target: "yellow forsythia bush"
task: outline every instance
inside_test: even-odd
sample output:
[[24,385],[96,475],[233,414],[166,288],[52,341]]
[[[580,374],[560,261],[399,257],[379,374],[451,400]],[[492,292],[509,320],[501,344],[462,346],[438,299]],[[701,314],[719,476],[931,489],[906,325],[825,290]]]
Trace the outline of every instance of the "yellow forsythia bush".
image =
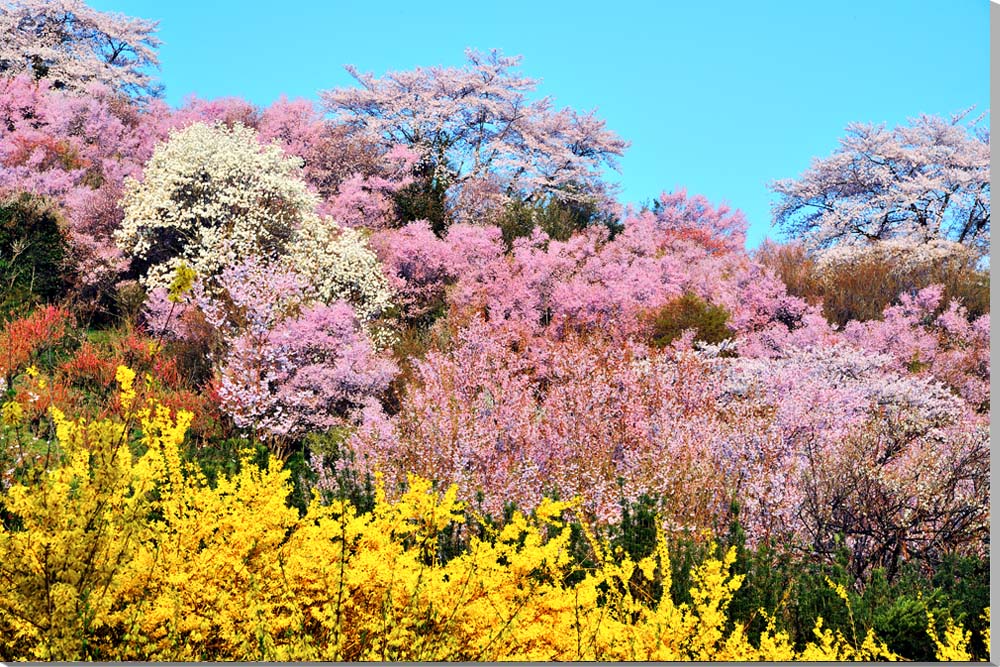
[[[411,478],[408,492],[393,504],[379,490],[374,511],[359,515],[349,503],[311,504],[303,517],[286,505],[290,475],[275,462],[262,469],[246,460],[239,473],[211,487],[197,468],[177,453],[192,415],[151,404],[134,406],[133,372],[119,368],[122,403],[130,413],[126,423],[73,421],[53,410],[63,462],[8,490],[1,499],[11,527],[0,529],[0,659],[81,660],[682,660],[876,660],[896,657],[870,633],[856,646],[816,622],[815,640],[800,652],[794,651],[786,634],[768,629],[754,648],[740,625],[727,630],[726,608],[742,579],[729,573],[734,554],[708,560],[695,571],[691,605],[674,603],[666,593],[658,601],[642,595],[635,581],[657,581],[669,592],[669,557],[663,539],[654,554],[637,562],[612,554],[592,539],[599,566],[578,575],[571,584],[570,531],[560,519],[571,503],[548,501],[530,519],[518,513],[488,541],[472,539],[467,551],[443,564],[436,555],[438,533],[463,516],[455,487],[438,494],[426,480]],[[939,651],[958,656],[968,640],[959,627],[939,644]],[[141,427],[141,440],[129,439],[134,427]]]

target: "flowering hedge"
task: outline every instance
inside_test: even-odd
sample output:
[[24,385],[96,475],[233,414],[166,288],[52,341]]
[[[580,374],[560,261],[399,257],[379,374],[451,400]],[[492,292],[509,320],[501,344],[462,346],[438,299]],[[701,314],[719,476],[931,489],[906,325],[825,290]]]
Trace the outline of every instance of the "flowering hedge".
[[[312,501],[303,517],[284,503],[289,490],[288,472],[275,461],[261,469],[245,459],[240,471],[210,486],[199,470],[178,455],[191,414],[143,400],[132,371],[122,366],[116,371],[125,418],[84,422],[52,410],[62,458],[10,487],[2,498],[5,520],[0,535],[0,659],[97,660],[668,660],[691,659],[752,660],[873,660],[895,657],[872,633],[850,640],[816,622],[815,637],[800,652],[772,624],[753,645],[741,625],[727,626],[727,606],[742,579],[729,573],[734,553],[707,560],[693,571],[692,603],[678,604],[658,590],[670,590],[669,557],[662,536],[654,553],[637,561],[614,553],[592,537],[595,567],[577,572],[568,550],[570,531],[561,518],[574,503],[544,501],[530,517],[518,513],[485,540],[472,538],[463,554],[444,561],[436,549],[439,534],[462,519],[464,509],[454,486],[442,493],[415,476],[401,499],[390,503],[380,486],[373,511],[360,515],[349,503]],[[967,658],[968,634],[950,624],[938,650],[939,657]],[[142,427],[139,441],[129,435],[132,424]]]

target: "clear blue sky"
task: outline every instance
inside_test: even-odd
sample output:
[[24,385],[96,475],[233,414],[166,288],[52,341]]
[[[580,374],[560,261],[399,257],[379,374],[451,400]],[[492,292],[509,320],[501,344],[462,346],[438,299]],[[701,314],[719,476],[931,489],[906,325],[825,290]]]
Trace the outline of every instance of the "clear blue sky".
[[422,66],[461,66],[465,47],[523,55],[521,73],[542,80],[537,94],[554,96],[556,105],[597,110],[610,128],[632,142],[619,174],[623,201],[642,202],[679,186],[743,210],[751,223],[750,246],[777,232],[771,226],[769,180],[800,175],[812,158],[833,152],[846,124],[853,121],[899,124],[920,113],[948,114],[974,104],[984,112],[989,104],[989,0],[765,0],[757,3],[734,0],[589,1],[509,0],[499,3],[426,0],[405,2],[354,0],[264,2],[253,0],[88,0],[97,9],[160,20],[161,72],[168,102],[176,105],[192,92],[202,97],[241,96],[265,106],[281,95],[317,99],[317,91],[354,83],[342,66],[349,63],[376,74]]

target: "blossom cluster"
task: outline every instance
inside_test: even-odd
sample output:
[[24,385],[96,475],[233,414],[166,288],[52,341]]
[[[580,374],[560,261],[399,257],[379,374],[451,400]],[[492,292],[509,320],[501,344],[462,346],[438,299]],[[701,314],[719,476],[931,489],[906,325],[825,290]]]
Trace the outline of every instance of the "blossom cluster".
[[[128,418],[87,421],[51,411],[63,459],[5,493],[5,510],[17,518],[16,526],[0,525],[0,658],[52,660],[463,660],[869,660],[898,658],[871,630],[850,640],[815,620],[814,635],[799,648],[771,622],[753,643],[743,623],[729,624],[729,606],[744,577],[733,573],[735,550],[709,556],[693,568],[689,602],[679,602],[672,590],[670,555],[662,532],[648,555],[635,558],[613,552],[601,539],[586,535],[594,560],[584,569],[570,559],[571,530],[564,518],[575,503],[545,500],[532,515],[519,512],[457,556],[444,560],[433,547],[442,535],[464,521],[466,509],[453,487],[435,491],[430,481],[411,476],[407,493],[392,501],[379,483],[373,510],[363,513],[347,502],[311,503],[303,517],[284,503],[290,492],[289,472],[275,462],[260,468],[245,456],[238,471],[211,482],[180,453],[191,414],[136,399],[134,371],[120,366],[116,372]],[[939,658],[969,659],[967,632],[949,621],[941,638],[928,620]],[[834,592],[851,608],[844,586],[832,584]],[[103,530],[80,529],[99,522]],[[133,419],[141,435],[130,434]]]
[[144,169],[142,181],[127,180],[124,198],[124,219],[114,238],[127,254],[148,262],[149,268],[143,278],[148,287],[166,287],[174,271],[183,261],[205,279],[214,278],[226,264],[253,255],[273,256],[283,252],[302,219],[319,204],[298,175],[302,163],[284,155],[276,146],[260,146],[254,130],[238,125],[229,128],[196,123],[182,130],[171,132],[169,140],[159,145]]

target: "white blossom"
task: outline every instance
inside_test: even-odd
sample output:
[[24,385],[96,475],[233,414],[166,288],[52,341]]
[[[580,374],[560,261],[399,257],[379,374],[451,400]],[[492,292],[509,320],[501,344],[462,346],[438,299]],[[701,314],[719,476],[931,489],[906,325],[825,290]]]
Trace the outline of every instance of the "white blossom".
[[279,147],[260,145],[255,131],[238,124],[232,127],[196,123],[180,131],[172,131],[168,140],[158,146],[145,169],[142,182],[127,178],[123,203],[124,219],[114,238],[122,251],[151,264],[141,280],[147,288],[167,287],[178,264],[187,263],[204,279],[216,276],[225,265],[254,255],[273,259],[285,254],[295,232],[305,217],[312,215],[319,201],[300,177],[301,160],[285,156]]

